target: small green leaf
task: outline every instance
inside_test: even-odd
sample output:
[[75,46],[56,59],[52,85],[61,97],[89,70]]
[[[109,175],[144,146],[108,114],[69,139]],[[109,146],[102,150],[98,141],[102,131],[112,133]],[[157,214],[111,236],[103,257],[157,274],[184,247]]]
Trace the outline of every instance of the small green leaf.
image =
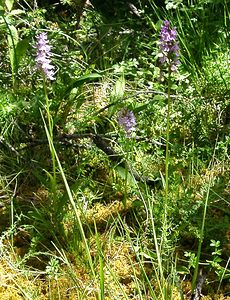
[[139,200],[134,200],[132,203],[132,207],[137,208],[141,208],[139,207],[143,206],[143,202]]
[[14,1],[15,0],[5,0],[5,4],[9,12],[10,11],[11,11],[13,7]]
[[148,251],[148,253],[142,251],[142,252],[139,253],[139,255],[144,257],[144,258],[152,260],[152,259],[156,259],[156,255],[157,257],[156,253],[152,252],[153,251]]
[[183,275],[189,274],[190,272],[188,268],[184,266],[177,266],[177,273]]

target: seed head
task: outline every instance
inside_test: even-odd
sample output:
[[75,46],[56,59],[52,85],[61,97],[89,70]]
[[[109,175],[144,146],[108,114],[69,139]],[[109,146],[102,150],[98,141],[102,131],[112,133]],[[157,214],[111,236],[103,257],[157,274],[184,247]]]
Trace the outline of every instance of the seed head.
[[35,62],[36,60],[36,65],[37,69],[42,71],[47,79],[51,80],[55,80],[54,73],[54,67],[51,63],[51,59],[50,58],[52,55],[50,49],[51,51],[51,47],[48,42],[47,33],[43,32],[36,36],[36,40],[37,40],[35,48],[37,49],[36,57]]

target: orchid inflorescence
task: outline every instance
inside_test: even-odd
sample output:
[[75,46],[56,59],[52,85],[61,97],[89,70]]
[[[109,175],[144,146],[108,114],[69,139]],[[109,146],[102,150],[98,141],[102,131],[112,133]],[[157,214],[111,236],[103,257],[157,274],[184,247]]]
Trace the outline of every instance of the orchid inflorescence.
[[54,66],[51,64],[51,60],[50,58],[52,55],[51,51],[51,47],[48,42],[47,33],[43,32],[36,36],[37,41],[35,47],[37,51],[35,60],[37,69],[42,71],[45,77],[46,78],[50,80],[55,80],[54,74],[55,74],[54,70]]
[[160,57],[159,62],[160,60],[161,65],[165,65],[169,66],[171,71],[176,71],[179,63],[179,58],[178,60],[179,54],[179,46],[177,40],[177,33],[175,27],[171,28],[170,22],[167,20],[165,20],[161,28],[160,37]]
[[118,114],[118,121],[121,126],[122,126],[125,131],[127,135],[128,136],[137,129],[135,128],[136,124],[136,120],[133,112],[125,108],[123,108]]

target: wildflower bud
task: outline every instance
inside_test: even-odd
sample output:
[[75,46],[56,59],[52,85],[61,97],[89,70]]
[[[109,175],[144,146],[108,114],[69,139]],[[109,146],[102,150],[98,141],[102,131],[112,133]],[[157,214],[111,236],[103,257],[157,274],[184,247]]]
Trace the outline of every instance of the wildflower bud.
[[47,34],[48,33],[42,33],[36,36],[37,42],[35,47],[37,50],[36,57],[35,62],[36,60],[36,65],[37,69],[42,71],[47,79],[51,80],[55,80],[54,73],[54,67],[51,63],[50,57],[52,56],[51,51],[50,53],[51,47],[48,43]]
[[160,38],[160,58],[159,60],[162,65],[166,64],[171,67],[171,71],[176,71],[179,63],[179,58],[178,60],[179,54],[179,46],[177,40],[177,33],[175,27],[171,28],[169,20],[165,20],[163,26],[161,27]]
[[136,120],[133,112],[126,109],[122,109],[118,114],[118,121],[119,123],[123,128],[128,136],[137,129],[135,128],[136,124]]

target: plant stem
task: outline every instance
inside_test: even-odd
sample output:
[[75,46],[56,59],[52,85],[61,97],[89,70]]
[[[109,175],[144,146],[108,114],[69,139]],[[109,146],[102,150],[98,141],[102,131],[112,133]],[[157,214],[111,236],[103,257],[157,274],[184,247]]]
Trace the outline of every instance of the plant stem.
[[166,138],[166,155],[165,174],[165,200],[166,205],[168,205],[168,201],[169,185],[169,156],[170,158],[169,149],[170,131],[170,119],[171,101],[171,68],[169,65],[168,70],[168,84],[167,99],[168,103],[167,104],[167,119]]
[[170,96],[171,90],[171,68],[169,64],[168,71],[168,82],[167,101],[167,117],[166,136],[166,148],[165,167],[165,195],[164,208],[163,227],[162,237],[161,246],[161,251],[164,247],[167,227],[167,211],[168,207],[169,189],[169,177],[170,153],[169,149],[170,133],[170,120],[171,100],[171,94]]
[[205,201],[204,211],[203,213],[202,224],[201,228],[199,241],[197,253],[196,263],[194,272],[192,280],[192,295],[193,293],[194,292],[197,279],[198,276],[199,262],[201,254],[201,250],[204,236],[204,232],[205,222],[206,218],[207,210],[209,195],[211,184],[211,179],[210,177],[209,181],[207,193]]
[[[43,85],[45,96],[45,106],[47,114],[48,126],[49,134],[50,138],[52,141],[53,143],[53,124],[52,117],[50,113],[49,105],[49,101],[47,89],[46,80],[44,73],[43,75]],[[52,191],[55,195],[56,185],[56,163],[55,154],[52,150],[52,146],[50,149],[51,150],[52,164],[53,171],[52,186]]]

